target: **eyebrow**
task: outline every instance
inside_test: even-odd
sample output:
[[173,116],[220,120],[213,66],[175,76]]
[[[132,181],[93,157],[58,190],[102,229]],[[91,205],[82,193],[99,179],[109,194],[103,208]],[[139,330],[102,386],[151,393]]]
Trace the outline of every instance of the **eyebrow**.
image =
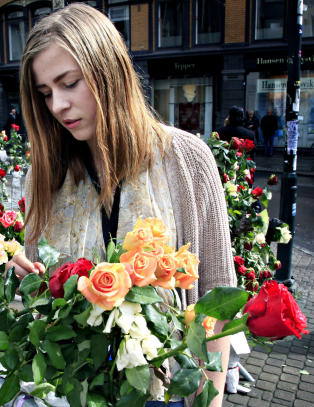
[[[53,82],[56,83],[62,79],[68,74],[71,73],[75,73],[80,71],[77,69],[70,69],[57,76],[57,77],[53,79]],[[39,85],[35,85],[37,89],[43,88],[48,86],[45,84],[37,84]]]

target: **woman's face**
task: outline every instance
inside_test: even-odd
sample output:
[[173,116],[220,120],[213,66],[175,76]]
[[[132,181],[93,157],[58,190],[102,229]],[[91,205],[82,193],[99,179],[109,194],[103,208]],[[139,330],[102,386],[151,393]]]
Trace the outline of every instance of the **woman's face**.
[[56,120],[70,132],[75,139],[82,141],[90,140],[95,136],[96,126],[96,102],[84,79],[81,69],[70,53],[58,45],[52,44],[34,58],[32,66],[36,87],[43,96],[47,107]]

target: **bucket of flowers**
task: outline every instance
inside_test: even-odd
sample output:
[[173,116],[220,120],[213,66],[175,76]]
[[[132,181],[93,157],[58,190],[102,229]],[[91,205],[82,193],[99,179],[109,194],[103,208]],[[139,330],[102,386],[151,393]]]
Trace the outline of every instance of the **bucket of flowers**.
[[[0,405],[14,402],[21,392],[27,390],[40,405],[82,407],[118,407],[131,406],[144,407],[150,396],[151,375],[156,375],[164,383],[166,403],[175,395],[185,398],[200,388],[200,394],[195,398],[194,407],[209,407],[217,392],[211,381],[207,378],[205,370],[221,371],[220,352],[212,353],[207,350],[206,343],[224,336],[251,329],[253,334],[275,339],[289,335],[299,336],[306,332],[306,320],[292,296],[284,286],[272,281],[266,282],[259,294],[248,302],[248,292],[242,288],[218,287],[207,293],[194,305],[189,306],[186,311],[180,310],[173,294],[176,286],[188,290],[198,277],[198,258],[189,251],[189,245],[182,246],[176,251],[168,246],[167,231],[161,220],[153,218],[139,219],[121,244],[109,243],[106,262],[96,264],[82,257],[75,262],[62,264],[49,276],[49,269],[60,261],[59,253],[44,240],[39,243],[39,255],[46,267],[45,275],[29,274],[20,281],[12,268],[5,275],[0,275],[0,351],[1,375],[5,381],[0,389]],[[174,358],[180,366],[179,370],[171,377],[163,365],[170,358]],[[19,312],[9,305],[18,291],[25,308]],[[221,333],[214,335],[213,330],[216,320],[229,320]],[[173,303],[165,303],[162,297],[162,289],[173,295]]]

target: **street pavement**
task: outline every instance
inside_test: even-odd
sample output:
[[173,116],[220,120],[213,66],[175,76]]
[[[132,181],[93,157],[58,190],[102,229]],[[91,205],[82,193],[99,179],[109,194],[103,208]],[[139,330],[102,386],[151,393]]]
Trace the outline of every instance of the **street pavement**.
[[[240,363],[254,379],[254,382],[247,382],[244,377],[240,375],[240,385],[250,389],[250,393],[241,393],[231,394],[225,393],[223,407],[247,406],[252,407],[314,407],[314,401],[314,276],[314,246],[312,250],[302,247],[302,238],[293,249],[292,264],[291,271],[296,283],[295,296],[300,308],[307,318],[309,334],[303,335],[301,339],[292,336],[276,341],[266,348],[259,345],[251,348],[251,353],[241,356]],[[281,152],[277,152],[271,157],[265,157],[259,152],[256,157],[257,173],[266,172],[280,174],[282,170],[283,156]],[[314,183],[314,156],[302,155],[298,157],[297,175],[305,177],[313,177],[310,181]],[[307,219],[313,226],[313,214],[311,219]],[[277,247],[273,246],[274,253]]]

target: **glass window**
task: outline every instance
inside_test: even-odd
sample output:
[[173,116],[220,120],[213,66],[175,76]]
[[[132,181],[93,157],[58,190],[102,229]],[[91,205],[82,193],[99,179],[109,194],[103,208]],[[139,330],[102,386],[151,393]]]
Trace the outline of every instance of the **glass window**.
[[285,4],[285,0],[256,0],[256,14],[255,37],[256,40],[272,39],[283,38],[284,30]]
[[171,0],[167,1],[159,1],[158,16],[158,47],[177,47],[182,45],[182,24],[183,2],[175,0]]
[[303,21],[303,37],[313,37],[314,35],[314,1],[308,0],[304,1]]
[[33,15],[33,25],[39,21],[42,18],[50,14],[52,10],[51,7],[42,7],[34,10]]
[[224,27],[223,26],[224,20],[225,2],[218,0],[196,0],[196,11],[195,15],[196,21],[196,35],[195,44],[203,44],[218,43],[222,42],[222,35]]
[[108,12],[109,17],[119,31],[123,36],[128,46],[129,46],[130,40],[130,29],[129,6],[117,6],[115,7],[110,7],[109,10],[109,14]]
[[9,57],[9,61],[18,61],[21,57],[24,46],[25,38],[25,30],[23,16],[23,11],[15,11],[7,15],[8,37]]

